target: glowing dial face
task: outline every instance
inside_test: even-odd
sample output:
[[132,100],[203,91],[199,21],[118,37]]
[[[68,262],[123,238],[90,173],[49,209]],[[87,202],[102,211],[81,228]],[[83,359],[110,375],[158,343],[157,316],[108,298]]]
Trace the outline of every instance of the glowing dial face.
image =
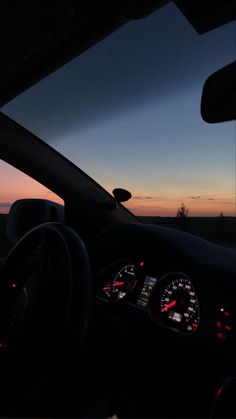
[[111,299],[114,301],[123,299],[127,294],[129,292],[132,290],[136,282],[135,266],[133,264],[129,264],[124,266],[113,276],[113,277],[111,281],[106,283],[103,287],[103,291],[109,299]]
[[[163,285],[159,290],[159,295],[155,291],[151,304],[151,312],[154,320],[163,325],[174,330],[188,334],[192,333],[198,329],[200,320],[198,299],[192,283],[187,276],[179,272],[175,272],[168,274],[162,279]],[[154,306],[155,302],[157,306]]]

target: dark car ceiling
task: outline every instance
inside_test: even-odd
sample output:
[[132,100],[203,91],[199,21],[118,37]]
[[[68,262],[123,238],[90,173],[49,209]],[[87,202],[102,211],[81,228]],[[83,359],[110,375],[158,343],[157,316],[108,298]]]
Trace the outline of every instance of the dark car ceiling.
[[[1,3],[0,26],[1,43],[0,94],[0,107],[5,104],[32,85],[64,64],[112,32],[132,19],[142,18],[168,3],[170,0],[68,0],[46,0],[48,2],[23,0],[19,2],[15,0],[9,0]],[[204,32],[235,18],[235,0],[214,1],[206,0],[176,0],[176,4],[199,33]]]
[[234,0],[175,0],[175,3],[200,35],[206,32],[214,29],[222,25],[232,21],[236,19],[236,1]]

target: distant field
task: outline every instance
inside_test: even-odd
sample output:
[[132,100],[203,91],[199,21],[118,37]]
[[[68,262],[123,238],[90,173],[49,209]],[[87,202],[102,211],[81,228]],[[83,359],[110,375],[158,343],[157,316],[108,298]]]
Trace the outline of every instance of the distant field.
[[187,217],[186,222],[182,223],[178,218],[174,217],[154,217],[144,216],[139,218],[144,222],[153,224],[166,226],[177,229],[182,230],[201,237],[210,241],[226,244],[236,245],[236,217]]

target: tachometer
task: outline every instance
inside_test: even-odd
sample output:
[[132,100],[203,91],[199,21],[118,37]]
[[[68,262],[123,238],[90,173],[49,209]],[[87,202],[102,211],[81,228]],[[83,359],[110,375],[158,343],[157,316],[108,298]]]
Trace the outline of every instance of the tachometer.
[[188,334],[193,332],[198,329],[200,320],[199,308],[199,304],[197,296],[192,283],[188,276],[180,272],[170,272],[161,279],[159,284],[154,291],[150,301],[150,309],[153,319],[157,322],[169,328]]
[[136,282],[135,264],[128,264],[124,266],[112,277],[111,281],[107,282],[104,284],[102,289],[104,293],[107,297],[113,301],[117,301],[123,299],[127,294],[129,292],[132,290]]

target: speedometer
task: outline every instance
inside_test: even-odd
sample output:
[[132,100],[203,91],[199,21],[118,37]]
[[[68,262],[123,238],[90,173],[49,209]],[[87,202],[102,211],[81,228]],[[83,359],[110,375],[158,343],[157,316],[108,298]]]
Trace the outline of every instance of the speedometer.
[[188,276],[180,272],[171,272],[164,276],[160,281],[159,286],[155,288],[150,303],[150,309],[152,317],[155,321],[168,328],[188,334],[193,332],[198,329],[200,320],[199,307],[198,299],[192,283]]

